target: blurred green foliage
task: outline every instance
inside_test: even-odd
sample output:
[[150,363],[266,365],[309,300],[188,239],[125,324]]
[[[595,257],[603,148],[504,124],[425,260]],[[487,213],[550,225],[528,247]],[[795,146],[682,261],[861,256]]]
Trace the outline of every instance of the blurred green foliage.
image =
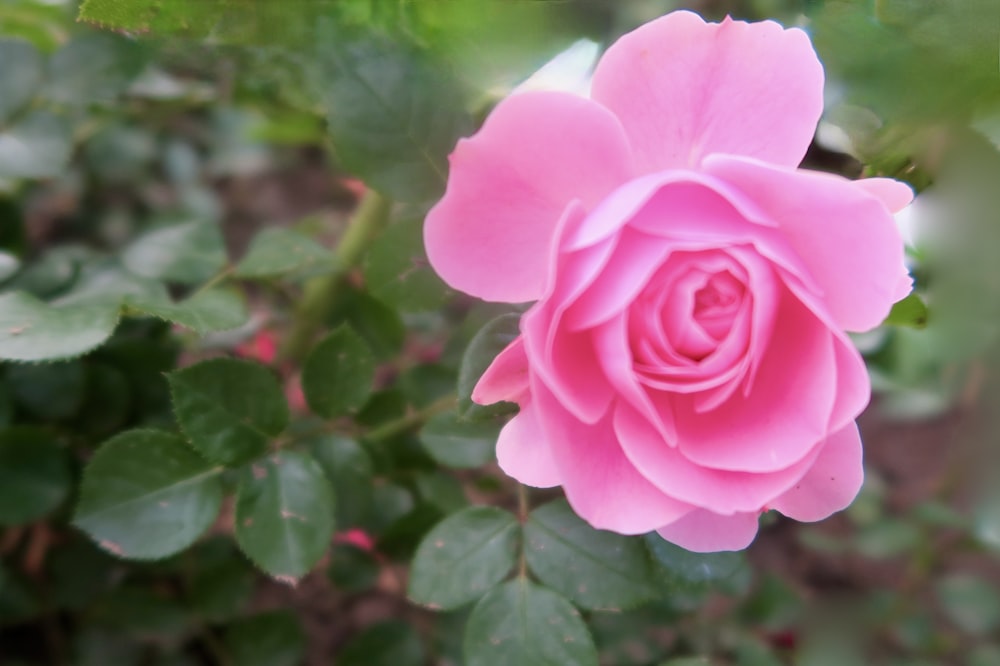
[[[1000,496],[977,491],[993,482],[998,463],[990,420],[973,432],[992,445],[946,456],[945,444],[933,448],[935,475],[918,499],[902,497],[874,454],[863,494],[843,517],[812,528],[769,523],[750,554],[692,555],[652,535],[629,538],[590,529],[551,491],[519,492],[493,464],[493,446],[508,405],[481,409],[468,399],[475,380],[516,331],[518,312],[466,301],[452,293],[427,269],[419,222],[443,186],[449,149],[512,87],[580,36],[608,43],[623,32],[685,3],[669,0],[540,2],[331,0],[289,4],[257,0],[85,0],[80,4],[8,0],[0,5],[0,636],[0,663],[16,665],[347,664],[701,664],[995,664],[1000,656]],[[860,337],[884,413],[924,423],[963,404],[989,404],[999,316],[997,185],[1000,180],[1000,5],[990,0],[722,0],[698,5],[707,17],[773,18],[809,30],[828,72],[828,105],[808,166],[905,179],[920,195],[907,222],[917,294],[894,311],[887,326]]]

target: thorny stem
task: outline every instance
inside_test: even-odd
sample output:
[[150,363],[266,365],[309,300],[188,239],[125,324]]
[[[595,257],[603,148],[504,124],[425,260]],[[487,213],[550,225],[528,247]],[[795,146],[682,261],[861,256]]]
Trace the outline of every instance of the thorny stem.
[[347,228],[334,253],[334,268],[331,273],[314,279],[306,284],[291,332],[283,347],[281,355],[287,359],[301,361],[307,353],[316,335],[324,325],[350,271],[360,263],[367,249],[388,222],[391,202],[373,190],[368,190],[348,224]]
[[420,425],[434,415],[447,411],[455,406],[457,398],[453,395],[448,395],[419,410],[407,414],[401,417],[387,422],[369,431],[364,435],[364,439],[371,442],[383,440],[404,432]]

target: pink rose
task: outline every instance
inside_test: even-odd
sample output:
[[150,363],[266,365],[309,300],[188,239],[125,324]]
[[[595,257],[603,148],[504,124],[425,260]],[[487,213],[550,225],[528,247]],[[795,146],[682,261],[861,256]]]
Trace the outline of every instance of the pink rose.
[[477,402],[514,401],[521,411],[502,431],[496,449],[501,468],[524,484],[542,487],[562,485],[573,509],[595,527],[630,534],[656,530],[666,539],[694,551],[739,550],[753,541],[760,513],[771,508],[797,520],[816,521],[850,504],[862,483],[861,444],[854,420],[869,401],[870,385],[863,361],[843,331],[875,328],[910,288],[901,241],[891,214],[911,201],[910,188],[886,178],[857,181],[796,168],[806,151],[822,110],[823,71],[805,33],[770,22],[708,24],[693,13],[675,11],[624,36],[605,53],[594,74],[591,99],[556,92],[528,92],[501,101],[478,133],[455,148],[446,194],[426,218],[425,240],[431,263],[450,285],[489,301],[536,301],[521,319],[520,336],[491,364],[472,395]]

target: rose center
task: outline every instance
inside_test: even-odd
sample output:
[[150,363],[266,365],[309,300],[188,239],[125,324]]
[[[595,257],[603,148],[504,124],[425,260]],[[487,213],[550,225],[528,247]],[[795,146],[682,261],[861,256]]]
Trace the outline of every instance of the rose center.
[[695,292],[692,316],[695,322],[709,335],[717,341],[723,340],[730,330],[744,296],[745,288],[741,281],[726,270],[710,275],[703,286]]

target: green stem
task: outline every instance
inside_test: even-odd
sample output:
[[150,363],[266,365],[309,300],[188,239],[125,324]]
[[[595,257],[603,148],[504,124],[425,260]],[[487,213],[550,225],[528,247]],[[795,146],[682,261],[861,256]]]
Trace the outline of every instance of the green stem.
[[457,399],[453,394],[442,398],[421,409],[385,423],[367,432],[364,436],[365,441],[375,442],[386,439],[419,426],[436,414],[447,411],[455,407]]
[[[527,522],[530,510],[530,504],[527,487],[522,484],[518,484],[518,519],[522,526]],[[518,566],[518,577],[522,579],[526,579],[527,573],[526,554],[525,553],[526,545],[523,538],[520,552]]]
[[331,273],[314,279],[306,284],[295,318],[292,330],[283,346],[282,353],[283,358],[300,361],[304,358],[317,334],[324,326],[343,286],[345,278],[362,260],[367,249],[388,222],[392,202],[370,189],[361,202],[348,224],[347,228],[334,253],[335,267]]
[[235,266],[228,266],[199,287],[188,296],[188,298],[192,298],[214,287],[229,278],[235,270]]

